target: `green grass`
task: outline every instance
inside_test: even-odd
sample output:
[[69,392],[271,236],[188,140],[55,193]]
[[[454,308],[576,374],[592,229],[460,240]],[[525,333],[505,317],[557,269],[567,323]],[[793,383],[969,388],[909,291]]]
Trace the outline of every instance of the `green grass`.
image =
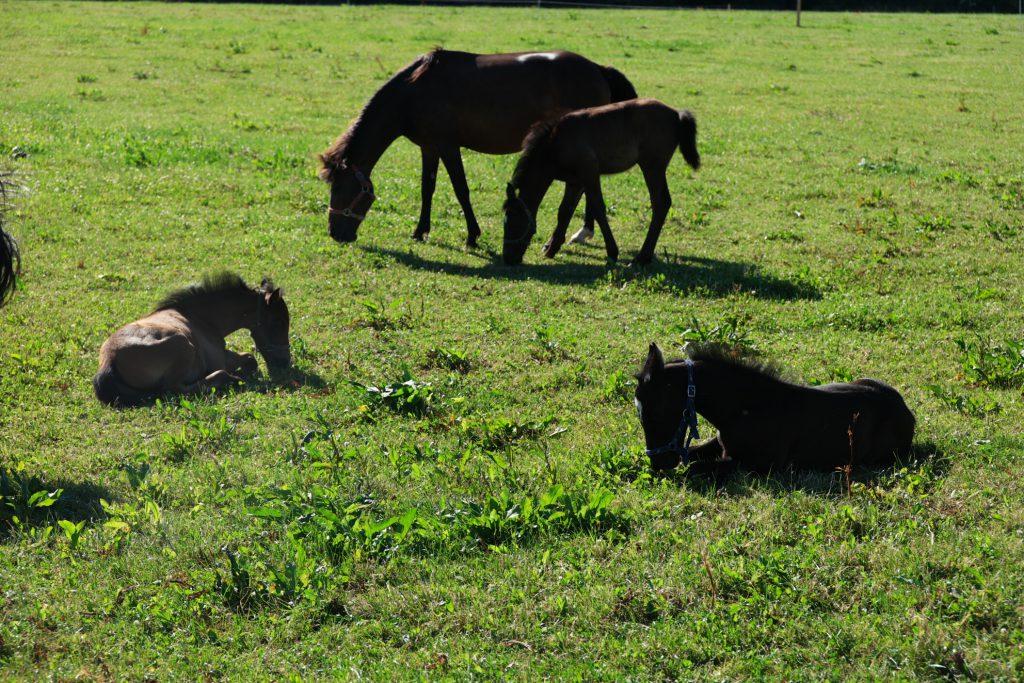
[[[26,256],[22,289],[0,316],[0,678],[427,678],[842,679],[1021,678],[1024,674],[1024,505],[1020,350],[1024,335],[1024,176],[1019,23],[1016,17],[806,14],[801,30],[783,13],[5,3],[0,6],[0,151],[29,187],[10,223]],[[549,197],[525,268],[506,270],[485,251],[464,252],[465,225],[446,179],[439,184],[430,244],[410,241],[418,210],[418,150],[400,141],[373,174],[379,198],[355,246],[338,247],[326,234],[326,187],[315,179],[314,155],[339,133],[386,76],[436,44],[478,51],[569,48],[624,70],[642,93],[696,112],[705,167],[694,175],[677,159],[669,172],[675,203],[652,268],[606,266],[601,243],[540,259],[557,200]],[[722,490],[647,472],[629,378],[653,339],[674,352],[690,337],[750,345],[806,382],[876,376],[898,386],[917,415],[921,462],[845,490],[839,476],[737,477]],[[159,295],[219,267],[277,278],[292,305],[296,382],[255,382],[246,392],[119,412],[100,407],[90,391],[99,345],[114,328],[147,312]],[[515,158],[469,155],[466,165],[487,251],[500,250],[500,202]],[[606,180],[612,226],[627,259],[643,240],[649,207],[639,172]]]

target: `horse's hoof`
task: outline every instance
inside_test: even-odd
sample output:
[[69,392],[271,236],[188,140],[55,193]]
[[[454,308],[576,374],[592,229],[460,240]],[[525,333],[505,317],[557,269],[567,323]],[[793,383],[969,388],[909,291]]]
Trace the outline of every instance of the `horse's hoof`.
[[581,228],[574,234],[570,240],[570,244],[585,244],[593,238],[595,234],[593,230],[589,230],[585,228]]
[[543,255],[547,258],[552,259],[556,256],[560,249],[561,245],[549,242],[544,245],[543,250]]
[[478,247],[478,242],[476,237],[472,237],[467,239],[466,243],[466,247],[470,249],[474,249]]
[[424,232],[425,233],[416,232],[412,235],[412,239],[421,242],[426,242],[426,237],[428,233]]
[[646,266],[650,265],[652,261],[652,257],[648,256],[638,255],[632,260],[632,265],[637,266]]

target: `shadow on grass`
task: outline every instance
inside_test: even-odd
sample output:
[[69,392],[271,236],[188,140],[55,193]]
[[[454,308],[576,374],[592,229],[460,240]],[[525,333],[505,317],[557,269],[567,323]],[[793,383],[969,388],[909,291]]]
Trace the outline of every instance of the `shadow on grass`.
[[327,382],[316,373],[293,366],[285,370],[273,370],[267,375],[249,381],[244,387],[260,393],[274,393],[279,391],[294,392],[304,388],[309,388],[315,390],[322,390],[328,387]]
[[679,292],[704,291],[717,296],[746,291],[757,298],[775,300],[821,299],[821,292],[811,283],[785,279],[763,272],[757,265],[702,257],[673,256],[646,266],[630,266],[596,261],[592,263],[568,263],[556,261],[550,263],[507,267],[494,252],[479,250],[464,252],[481,258],[478,266],[428,259],[410,250],[382,248],[373,246],[359,246],[366,252],[390,259],[410,269],[441,273],[452,276],[513,281],[538,281],[560,285],[583,284],[607,279],[614,283],[636,282],[641,285]]
[[[675,470],[661,475],[699,492],[707,494],[718,492],[741,496],[761,491],[776,495],[799,491],[807,494],[828,497],[843,497],[846,492],[845,475],[840,471],[827,472],[804,470],[790,470],[782,472],[762,473],[744,469],[739,462],[729,467],[706,467],[692,466],[686,471]],[[950,457],[932,441],[923,441],[914,444],[911,456],[885,467],[869,469],[855,468],[850,477],[851,484],[876,485],[886,488],[898,485],[896,479],[902,470],[923,468],[931,480],[940,479],[946,475],[951,465]]]
[[[17,530],[14,521],[16,517],[22,527],[42,527],[62,519],[77,523],[83,521],[91,523],[104,519],[105,514],[100,503],[101,499],[112,500],[112,496],[106,487],[89,482],[79,482],[60,479],[50,481],[0,468],[0,542],[4,542]],[[60,495],[49,505],[45,504],[49,494],[61,489]],[[32,501],[35,494],[39,494],[39,500]]]
[[194,394],[161,394],[142,399],[128,405],[114,405],[115,410],[128,410],[155,406],[158,401],[164,404],[177,404],[182,398],[190,400],[201,399],[215,400],[234,393],[247,392],[266,394],[281,392],[291,393],[306,387],[319,391],[328,387],[327,382],[317,374],[295,367],[284,370],[271,370],[268,374],[251,377],[238,386],[216,390],[212,389]]

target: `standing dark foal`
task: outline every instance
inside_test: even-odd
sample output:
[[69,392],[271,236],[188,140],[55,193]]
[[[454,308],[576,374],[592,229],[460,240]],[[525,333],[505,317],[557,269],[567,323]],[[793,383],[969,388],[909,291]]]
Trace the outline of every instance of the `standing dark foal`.
[[[653,469],[671,469],[681,462],[724,471],[735,466],[762,473],[792,468],[831,471],[839,467],[879,467],[911,452],[916,420],[898,391],[875,378],[811,387],[786,382],[770,367],[734,357],[711,345],[688,348],[689,359],[666,363],[659,348],[653,343],[638,379],[635,400]],[[691,406],[720,432],[712,439],[687,450],[690,424],[696,425],[696,417],[687,412]]]
[[370,175],[383,152],[399,137],[404,136],[422,148],[421,213],[413,237],[422,241],[429,232],[432,200],[439,160],[444,163],[467,222],[467,245],[475,247],[480,230],[472,208],[461,155],[461,147],[488,154],[508,154],[518,152],[531,125],[573,110],[637,97],[635,90],[626,77],[614,68],[598,65],[575,53],[560,51],[484,55],[436,49],[403,68],[375,93],[351,127],[321,155],[321,178],[330,183],[329,234],[338,242],[352,242],[375,197]]
[[665,172],[677,147],[692,168],[700,168],[700,158],[696,145],[696,123],[691,112],[677,110],[653,99],[635,99],[569,113],[555,121],[536,124],[524,143],[523,152],[506,192],[503,259],[507,265],[519,264],[536,230],[536,214],[545,194],[554,180],[566,182],[565,196],[559,208],[556,230],[545,247],[545,256],[553,259],[564,242],[566,229],[581,197],[585,192],[590,210],[602,230],[608,256],[612,261],[618,259],[618,249],[608,223],[600,182],[600,176],[623,172],[637,165],[641,168],[650,194],[652,217],[646,239],[635,260],[641,264],[652,260],[659,235],[672,203]]

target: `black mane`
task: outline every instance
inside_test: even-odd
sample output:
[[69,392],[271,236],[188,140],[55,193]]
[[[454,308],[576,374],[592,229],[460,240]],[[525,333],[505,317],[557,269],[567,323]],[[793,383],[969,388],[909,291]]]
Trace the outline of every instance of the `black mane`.
[[[154,312],[171,309],[182,310],[187,309],[208,298],[215,296],[221,296],[233,292],[249,292],[253,291],[240,276],[234,273],[224,271],[204,276],[201,283],[193,284],[174,291],[165,296],[155,307]],[[271,288],[274,286],[268,282]]]
[[555,131],[559,122],[558,119],[536,122],[530,129],[524,139],[522,147],[522,153],[515,168],[511,182],[514,187],[519,187],[524,176],[528,172],[529,168],[537,159],[542,158],[548,142]]
[[[759,359],[755,355],[732,346],[717,343],[701,342],[687,344],[684,350],[691,360],[716,363],[756,374],[771,380],[786,381],[783,371],[776,365]],[[669,361],[669,364],[683,362],[679,360]]]
[[437,64],[443,51],[439,47],[419,57],[396,73],[378,90],[370,98],[359,114],[342,135],[333,142],[319,157],[321,167],[318,175],[322,181],[332,182],[336,172],[345,167],[349,154],[351,145],[356,144],[356,140],[367,120],[373,120],[394,107],[394,98],[406,91],[409,85],[417,82]]

